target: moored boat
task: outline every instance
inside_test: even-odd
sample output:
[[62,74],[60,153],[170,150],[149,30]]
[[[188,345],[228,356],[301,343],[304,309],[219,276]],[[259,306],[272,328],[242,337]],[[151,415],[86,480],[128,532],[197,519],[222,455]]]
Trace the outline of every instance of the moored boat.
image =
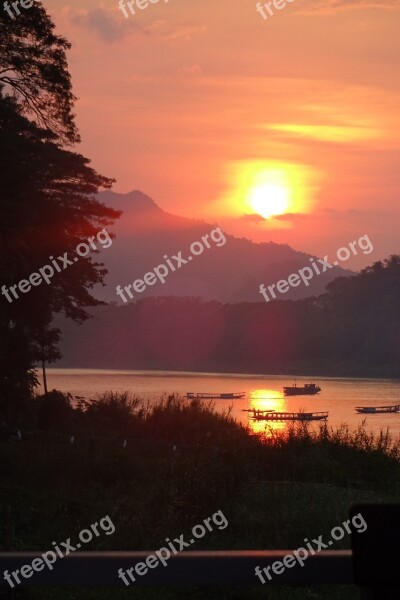
[[371,414],[394,413],[399,413],[400,411],[400,405],[385,405],[387,406],[367,407],[368,406],[360,407],[356,407],[356,412],[364,414]]
[[328,411],[308,412],[281,412],[266,410],[248,409],[247,412],[251,413],[250,418],[257,421],[263,420],[268,421],[312,421],[327,420],[329,413]]
[[187,399],[240,399],[245,397],[245,392],[217,393],[199,393],[187,392]]
[[291,386],[283,386],[284,396],[305,395],[314,395],[320,392],[321,390],[320,386],[313,383],[307,383],[303,386],[299,386],[298,387],[296,383]]

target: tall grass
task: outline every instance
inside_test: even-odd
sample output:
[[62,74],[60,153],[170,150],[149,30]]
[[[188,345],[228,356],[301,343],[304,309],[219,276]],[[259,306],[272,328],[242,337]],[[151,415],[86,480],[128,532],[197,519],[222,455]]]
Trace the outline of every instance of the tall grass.
[[[153,404],[128,394],[106,393],[88,402],[71,398],[55,391],[46,398],[37,398],[26,419],[21,442],[4,439],[0,442],[0,548],[10,550],[46,549],[53,540],[65,540],[108,513],[117,527],[114,535],[93,540],[89,549],[152,549],[160,547],[166,538],[185,532],[221,508],[229,522],[228,528],[196,542],[196,549],[295,548],[307,537],[319,535],[345,520],[351,504],[364,501],[400,501],[400,475],[399,442],[384,431],[377,435],[368,432],[364,423],[354,432],[344,425],[335,430],[325,425],[315,428],[306,423],[293,423],[280,433],[270,429],[266,435],[256,435],[234,420],[230,411],[218,412],[212,402],[186,399],[175,395],[165,395]],[[201,593],[193,589],[186,591],[136,591],[138,598],[235,598],[225,589]],[[333,595],[268,590],[268,598],[337,598]],[[253,593],[240,593],[239,597],[258,598],[267,592],[262,589]],[[119,592],[113,591],[106,597],[122,598]],[[341,598],[354,597],[343,590]],[[83,592],[72,597],[91,597]]]
[[400,436],[394,437],[390,432],[388,428],[377,433],[367,430],[366,423],[366,419],[355,429],[351,430],[347,424],[343,424],[336,428],[331,427],[325,422],[316,426],[311,426],[309,422],[289,422],[286,429],[277,431],[271,427],[267,429],[264,435],[264,440],[266,444],[281,447],[286,444],[300,441],[305,444],[328,444],[334,446],[347,447],[371,453],[374,452],[380,452],[400,461]]

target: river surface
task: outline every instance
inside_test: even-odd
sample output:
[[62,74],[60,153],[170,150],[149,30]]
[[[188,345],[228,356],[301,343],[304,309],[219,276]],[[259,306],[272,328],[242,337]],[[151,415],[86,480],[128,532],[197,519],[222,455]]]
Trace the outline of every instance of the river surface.
[[[245,392],[245,398],[237,400],[214,400],[217,410],[224,410],[231,406],[232,414],[237,420],[250,425],[254,431],[264,430],[265,422],[254,422],[243,409],[251,408],[293,412],[302,410],[307,412],[316,411],[329,411],[328,424],[336,428],[345,422],[353,430],[365,419],[367,429],[377,433],[382,429],[388,428],[397,437],[400,433],[400,414],[361,415],[355,412],[355,406],[375,406],[400,404],[400,382],[396,380],[379,379],[321,378],[317,381],[323,390],[316,396],[283,397],[283,386],[291,385],[296,381],[299,386],[311,379],[299,377],[226,374],[192,373],[152,371],[126,371],[52,368],[47,370],[48,386],[49,390],[55,388],[76,396],[82,396],[89,400],[106,391],[127,391],[146,400],[155,401],[164,393],[208,392],[212,393],[231,392]],[[280,422],[268,423],[274,429],[283,429],[287,424]]]

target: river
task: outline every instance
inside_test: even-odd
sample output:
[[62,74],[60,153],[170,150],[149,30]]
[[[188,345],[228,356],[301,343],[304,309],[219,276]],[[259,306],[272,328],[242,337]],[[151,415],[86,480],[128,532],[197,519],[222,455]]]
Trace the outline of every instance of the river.
[[[254,431],[264,430],[265,422],[254,422],[249,419],[249,413],[242,410],[250,408],[295,412],[301,410],[308,411],[329,411],[328,425],[337,427],[344,423],[354,430],[364,419],[368,430],[377,432],[388,427],[395,436],[400,435],[400,414],[361,415],[355,412],[355,406],[378,406],[388,404],[400,404],[400,382],[396,380],[381,379],[335,378],[323,377],[316,380],[323,390],[317,395],[311,396],[284,397],[282,387],[296,382],[298,386],[310,381],[310,378],[279,376],[149,371],[128,371],[48,368],[47,374],[49,390],[55,388],[73,395],[84,397],[88,400],[105,391],[127,391],[146,400],[155,401],[164,393],[210,392],[214,393],[227,392],[245,392],[245,398],[238,400],[215,400],[215,406],[219,411],[232,406],[232,415],[238,420],[251,426]],[[283,429],[286,425],[280,421],[270,425],[275,429]]]

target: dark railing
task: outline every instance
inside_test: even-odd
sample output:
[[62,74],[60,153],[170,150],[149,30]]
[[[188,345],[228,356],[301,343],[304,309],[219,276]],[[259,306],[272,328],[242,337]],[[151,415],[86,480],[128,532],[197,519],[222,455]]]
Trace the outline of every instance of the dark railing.
[[[372,505],[353,507],[351,516],[361,512],[369,526],[362,534],[352,533],[352,550],[323,551],[314,555],[309,555],[303,566],[296,565],[286,569],[279,575],[273,574],[270,580],[265,576],[265,585],[313,586],[326,584],[341,585],[359,585],[362,599],[385,600],[400,599],[400,552],[400,514],[398,505],[388,506]],[[160,565],[155,568],[150,568],[140,577],[135,572],[135,581],[132,586],[210,585],[251,586],[262,585],[255,572],[256,566],[265,569],[294,551],[288,550],[254,551],[208,551],[182,552],[169,558],[166,568]],[[151,552],[125,552],[74,552],[65,558],[54,563],[52,570],[46,567],[41,571],[35,572],[27,579],[21,577],[23,585],[61,586],[65,585],[126,587],[118,573],[121,568],[125,573],[139,562],[145,562]],[[43,554],[39,552],[0,553],[0,576],[4,585],[4,571],[15,572]]]
[[[167,568],[160,566],[154,569],[149,569],[146,574],[140,577],[135,574],[135,581],[131,586],[209,585],[250,586],[262,585],[255,573],[257,565],[263,569],[282,559],[292,551],[216,551],[182,552],[168,560]],[[127,587],[117,575],[120,568],[125,572],[139,562],[144,562],[151,552],[75,552],[66,558],[55,563],[53,570],[46,569],[36,573],[29,579],[22,578],[23,585],[60,586],[68,585],[84,587],[99,586]],[[355,584],[352,551],[323,551],[317,555],[309,557],[303,567],[296,566],[291,569],[287,569],[280,575],[273,575],[270,582],[265,576],[266,585],[314,586],[327,584],[336,585],[348,585]],[[6,570],[10,573],[40,557],[42,553],[34,552],[0,553],[0,575]],[[399,600],[398,591],[385,587],[383,583],[360,588],[360,599],[365,600]]]
[[[249,586],[262,585],[255,573],[256,566],[263,568],[283,559],[291,551],[204,551],[182,552],[170,558],[165,569],[161,564],[157,568],[149,569],[144,576],[135,575],[136,581],[133,585],[159,586],[164,585],[244,585]],[[24,585],[71,585],[88,586],[101,585],[126,586],[118,576],[120,567],[125,571],[139,562],[144,562],[151,552],[75,552],[64,559],[57,561],[51,571],[47,567],[39,572],[35,572],[30,579],[22,578]],[[326,551],[309,558],[302,568],[298,566],[284,571],[281,575],[272,575],[271,584],[353,584],[351,551]],[[0,568],[2,573],[6,570],[12,572],[26,564],[31,564],[32,560],[41,556],[39,552],[0,553]]]

